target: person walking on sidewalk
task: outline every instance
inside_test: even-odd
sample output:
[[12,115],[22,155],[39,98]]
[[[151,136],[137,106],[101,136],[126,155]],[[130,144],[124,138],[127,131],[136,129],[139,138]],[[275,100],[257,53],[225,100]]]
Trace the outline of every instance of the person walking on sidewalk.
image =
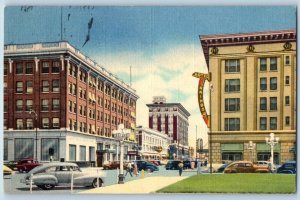
[[183,168],[184,164],[183,166],[183,161],[180,161],[178,165],[179,171],[179,176],[183,175],[182,174]]
[[127,167],[126,171],[125,176],[129,173],[131,177],[133,176],[132,173],[132,169],[133,163],[131,162],[129,162],[127,166]]

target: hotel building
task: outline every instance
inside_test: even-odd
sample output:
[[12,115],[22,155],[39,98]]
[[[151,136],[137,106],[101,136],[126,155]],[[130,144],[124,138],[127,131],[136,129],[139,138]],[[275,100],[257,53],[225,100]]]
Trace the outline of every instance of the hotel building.
[[153,100],[152,104],[146,104],[149,108],[149,128],[156,130],[165,134],[170,137],[171,144],[169,150],[169,155],[171,156],[176,154],[177,157],[181,158],[181,156],[189,156],[188,135],[188,129],[189,125],[188,118],[191,114],[179,103],[166,103],[166,98],[162,96],[155,96]]
[[[278,164],[288,160],[295,160],[296,134],[296,34],[295,30],[281,30],[276,31],[249,33],[221,35],[207,35],[199,36],[209,71],[211,74],[211,88],[210,92],[211,96],[210,102],[211,118],[209,137],[212,161],[214,163],[219,163],[226,160],[250,160],[253,153],[253,160],[270,160],[270,146],[266,143],[265,138],[269,137],[270,133],[274,133],[275,137],[279,137],[279,143],[274,146],[274,162]],[[252,151],[247,147],[251,140],[255,145]]]
[[127,129],[132,129],[132,135],[125,143],[125,158],[127,157],[126,152],[133,148],[135,138],[134,131],[136,124],[136,101],[138,97],[135,90],[107,70],[66,42],[56,42],[52,43],[44,43],[9,45],[4,45],[4,160],[16,160],[28,157],[32,157],[42,161],[49,161],[49,147],[54,150],[53,160],[96,162],[99,167],[104,161],[116,159],[118,143],[112,136],[112,130],[117,129],[117,125],[123,123]]

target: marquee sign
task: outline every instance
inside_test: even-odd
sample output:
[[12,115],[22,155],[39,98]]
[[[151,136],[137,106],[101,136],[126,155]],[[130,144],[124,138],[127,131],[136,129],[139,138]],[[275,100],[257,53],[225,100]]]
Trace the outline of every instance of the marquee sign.
[[203,90],[206,79],[208,81],[210,81],[210,77],[209,74],[205,74],[196,72],[194,72],[192,76],[199,78],[198,89],[198,102],[200,111],[202,115],[203,119],[209,129],[210,127],[210,122],[209,124],[210,119],[210,115],[207,114],[206,109],[204,104],[203,95]]

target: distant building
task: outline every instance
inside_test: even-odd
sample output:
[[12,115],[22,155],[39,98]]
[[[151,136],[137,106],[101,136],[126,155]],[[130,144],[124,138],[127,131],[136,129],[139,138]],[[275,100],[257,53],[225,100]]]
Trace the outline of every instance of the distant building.
[[[169,136],[165,134],[145,127],[139,126],[136,129],[136,140],[138,144],[141,148],[139,152],[140,157],[143,159],[155,159],[166,158],[168,154],[168,150],[170,142]],[[159,148],[160,149],[162,150],[160,152]]]
[[[55,42],[53,43],[44,43],[9,45],[4,45],[4,160],[16,160],[28,157],[34,157],[41,161],[49,161],[49,147],[54,150],[53,160],[57,161],[62,159],[68,161],[96,162],[100,167],[105,160],[117,159],[118,143],[112,136],[112,130],[117,129],[117,125],[123,123],[127,129],[131,129],[133,134],[130,139],[125,142],[125,157],[127,158],[126,152],[134,147],[134,130],[136,123],[136,101],[138,97],[135,90],[66,42]],[[31,110],[35,111],[37,119],[35,123],[35,114]],[[37,136],[34,129],[37,128]]]
[[275,134],[275,137],[279,137],[279,142],[274,149],[274,162],[278,164],[287,160],[291,160],[295,159],[296,133],[296,126],[297,122],[296,117],[296,61],[297,57],[296,53],[296,30],[283,30],[277,31],[221,35],[209,35],[199,36],[208,67],[211,74],[211,84],[213,88],[211,91],[211,128],[209,134],[209,142],[211,146],[213,164],[228,160],[251,160],[250,151],[246,146],[251,140],[255,145],[253,152],[253,160],[270,160],[270,146],[266,144],[265,139],[271,132]]
[[188,129],[189,125],[188,118],[191,114],[179,103],[166,103],[166,98],[162,96],[155,96],[153,100],[152,104],[147,104],[149,111],[149,128],[156,130],[165,134],[170,138],[172,145],[171,143],[169,152],[170,156],[176,155],[177,156],[188,156],[188,151],[189,147],[188,142]]

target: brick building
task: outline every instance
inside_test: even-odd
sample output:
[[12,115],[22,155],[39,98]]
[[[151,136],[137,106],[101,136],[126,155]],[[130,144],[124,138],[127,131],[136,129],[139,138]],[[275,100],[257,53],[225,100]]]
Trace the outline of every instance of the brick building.
[[[270,133],[274,133],[276,137],[279,137],[279,142],[274,149],[274,162],[278,164],[288,160],[295,160],[296,134],[296,41],[296,30],[281,30],[277,31],[220,35],[209,35],[199,36],[209,71],[211,74],[211,84],[213,88],[211,91],[211,128],[209,132],[209,139],[212,161],[217,163],[227,160],[250,160],[253,153],[253,160],[270,160],[270,146],[266,143],[265,139]],[[247,145],[252,141],[255,146],[251,152]]]
[[169,150],[169,155],[171,156],[174,154],[179,157],[184,156],[189,156],[188,135],[188,129],[189,125],[188,118],[191,114],[179,103],[166,103],[166,98],[162,96],[155,96],[153,100],[152,104],[146,104],[149,108],[149,128],[156,130],[165,134],[169,136],[171,143]]
[[[118,124],[123,123],[127,129],[131,129],[133,134],[136,125],[136,101],[138,97],[135,90],[101,66],[83,54],[67,42],[56,42],[52,43],[43,43],[12,45],[4,45],[4,52],[4,160],[15,160],[27,157],[34,157],[42,161],[49,161],[49,147],[54,149],[53,160],[63,159],[67,161],[96,161],[101,166],[104,161],[116,159],[118,144],[112,136],[112,130],[117,129]],[[132,148],[135,136],[132,135],[125,144],[125,153]],[[37,146],[37,156],[34,150]],[[35,121],[35,112],[37,117]]]

